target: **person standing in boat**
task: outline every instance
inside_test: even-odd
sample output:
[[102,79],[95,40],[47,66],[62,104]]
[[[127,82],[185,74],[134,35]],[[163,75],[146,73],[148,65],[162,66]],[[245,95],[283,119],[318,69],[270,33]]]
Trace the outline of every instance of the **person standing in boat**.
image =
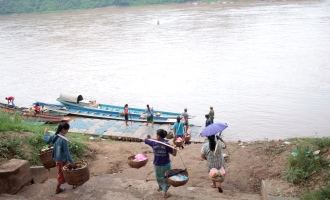
[[189,116],[189,115],[187,111],[187,108],[185,108],[183,113],[181,115],[184,121],[185,131],[184,129],[185,133],[186,134],[187,134],[189,125],[189,120],[188,122]]
[[154,109],[150,108],[149,104],[147,104],[147,108],[146,108],[145,112],[147,116],[147,125],[146,123],[147,127],[149,123],[151,123],[153,127],[153,117],[154,113],[153,115],[153,110]]
[[40,104],[38,103],[36,103],[33,107],[34,114],[37,115],[35,114],[40,114],[42,110]]
[[145,144],[146,144],[152,147],[154,154],[154,161],[153,161],[155,172],[156,178],[158,185],[158,190],[159,192],[163,192],[164,198],[170,197],[169,196],[167,192],[170,186],[165,177],[165,172],[169,170],[171,170],[171,163],[169,153],[176,157],[177,150],[174,148],[170,147],[169,143],[168,142],[165,138],[167,134],[167,132],[166,131],[162,129],[158,129],[156,133],[157,135],[157,139],[155,140],[150,139],[150,135],[149,134],[145,140]]
[[58,173],[57,176],[57,181],[56,194],[60,193],[64,191],[60,186],[66,182],[63,173],[63,167],[68,164],[72,165],[73,161],[71,155],[69,151],[68,144],[69,140],[64,136],[68,133],[70,126],[67,122],[59,124],[59,125],[53,138],[52,139],[51,143],[53,144],[54,150],[53,148],[53,153],[52,155],[53,159],[56,163]]
[[210,118],[209,114],[206,114],[205,116],[206,120],[205,123],[205,127],[210,126],[208,125],[212,124],[212,122]]
[[214,114],[215,116],[214,111],[212,106],[210,107],[209,116],[211,123],[214,123]]
[[5,98],[7,101],[8,106],[10,106],[10,105],[14,107],[15,107],[14,100],[16,99],[12,96],[7,96],[9,97],[5,97]]
[[125,104],[123,113],[124,115],[125,121],[125,125],[128,126],[129,112],[128,104]]

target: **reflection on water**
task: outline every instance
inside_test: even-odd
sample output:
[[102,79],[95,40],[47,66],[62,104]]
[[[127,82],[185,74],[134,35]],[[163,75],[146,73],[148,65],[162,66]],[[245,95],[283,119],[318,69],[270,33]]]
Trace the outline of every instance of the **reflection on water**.
[[204,116],[211,104],[215,108],[216,121],[225,121],[231,126],[224,132],[226,139],[241,139],[245,140],[305,136],[330,136],[330,126],[327,121],[330,117],[330,1],[289,1],[266,3],[232,3],[208,5],[188,5],[156,6],[133,8],[110,8],[42,14],[29,14],[0,16],[0,55],[1,65],[0,96],[15,95],[17,105],[28,105],[37,100],[53,103],[60,93],[79,93],[95,98],[100,102],[143,107],[148,103],[159,109],[174,111],[182,111],[186,106],[190,113],[197,116],[193,121],[197,124],[204,124]]

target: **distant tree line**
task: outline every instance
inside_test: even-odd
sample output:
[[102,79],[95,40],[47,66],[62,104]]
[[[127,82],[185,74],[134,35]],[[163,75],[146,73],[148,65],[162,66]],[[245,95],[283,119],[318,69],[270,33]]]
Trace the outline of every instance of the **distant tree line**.
[[58,10],[77,9],[96,8],[110,6],[126,6],[143,5],[152,4],[175,3],[179,3],[186,2],[192,0],[0,0],[0,14],[21,13],[35,12],[52,11]]

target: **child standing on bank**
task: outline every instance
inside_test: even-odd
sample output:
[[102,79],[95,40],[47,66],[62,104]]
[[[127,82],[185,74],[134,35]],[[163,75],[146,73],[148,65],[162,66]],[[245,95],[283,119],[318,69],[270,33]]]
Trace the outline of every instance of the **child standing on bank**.
[[124,113],[125,122],[126,126],[128,126],[129,112],[128,104],[125,104],[123,113]]

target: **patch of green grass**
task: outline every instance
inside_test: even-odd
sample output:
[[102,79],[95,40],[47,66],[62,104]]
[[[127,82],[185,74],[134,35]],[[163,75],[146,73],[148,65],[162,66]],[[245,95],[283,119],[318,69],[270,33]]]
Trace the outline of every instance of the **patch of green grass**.
[[319,155],[314,155],[314,150],[309,146],[298,145],[293,151],[289,157],[288,160],[288,167],[285,174],[287,181],[292,183],[297,184],[301,183],[309,178],[312,174],[320,172],[323,168],[327,168],[328,167],[328,163]]
[[77,161],[78,160],[82,158],[85,152],[86,146],[86,145],[80,142],[74,140],[70,140],[71,142],[69,144],[70,153],[72,154],[73,160]]
[[330,200],[330,183],[328,183],[325,187],[315,191],[310,192],[306,192],[301,199],[304,200]]
[[18,114],[11,114],[3,112],[0,111],[0,132],[8,131],[12,131],[23,132],[23,131],[37,133],[41,133],[43,132],[45,128],[49,128],[49,126],[43,125],[42,126],[33,124],[23,120]]
[[330,147],[330,137],[323,137],[321,138],[293,138],[289,140],[291,142],[298,145],[311,146],[311,147],[319,149],[319,150]]
[[86,142],[88,141],[90,136],[82,133],[80,133],[71,132],[67,135],[70,140],[73,140],[77,142]]
[[23,159],[27,159],[27,157],[24,153],[22,149],[22,145],[23,141],[17,138],[13,137],[14,138],[5,139],[1,139],[0,142],[0,159],[9,159],[14,158]]
[[[51,130],[55,130],[57,126],[39,125],[35,125],[31,123],[25,121],[21,119],[20,115],[14,115],[2,112],[0,112],[0,159],[4,160],[14,158],[19,158],[29,160],[30,164],[35,165],[40,165],[39,153],[42,148],[47,145],[43,139],[45,129]],[[88,140],[88,136],[82,134],[76,133],[69,133],[68,136],[71,142],[69,144],[69,148],[72,155],[75,160],[82,158],[85,152],[86,146],[84,143]],[[32,135],[27,135],[20,137],[16,137],[12,135],[25,135],[23,134],[18,134],[21,132],[30,132]],[[14,132],[10,134],[8,131]]]
[[330,147],[330,137],[325,137],[321,138],[304,138],[300,140],[313,145],[320,149],[321,149],[325,148]]

